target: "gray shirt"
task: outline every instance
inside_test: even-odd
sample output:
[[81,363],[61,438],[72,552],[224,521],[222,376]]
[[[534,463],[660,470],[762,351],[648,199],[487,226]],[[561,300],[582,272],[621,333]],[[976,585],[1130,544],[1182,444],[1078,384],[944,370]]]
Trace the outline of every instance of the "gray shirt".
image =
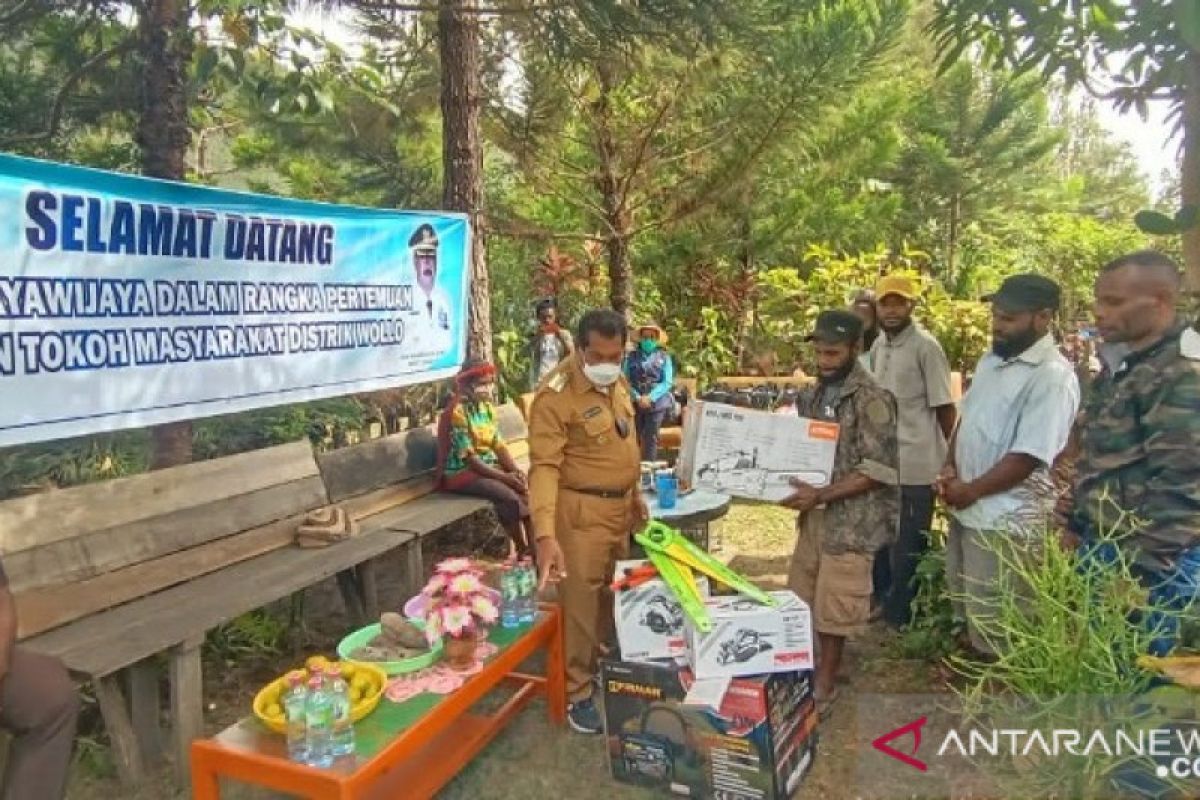
[[898,408],[899,477],[902,486],[928,486],[934,482],[946,459],[948,445],[937,419],[936,408],[953,404],[950,366],[943,350],[936,338],[914,321],[894,337],[885,334],[877,338],[870,352],[870,371],[878,383],[894,395]]
[[1013,359],[1005,360],[990,352],[978,364],[970,389],[963,399],[955,452],[959,479],[969,483],[986,473],[1010,452],[1034,456],[1041,464],[1026,481],[1006,492],[985,497],[973,505],[953,513],[963,526],[979,530],[1017,530],[1040,523],[1051,510],[1055,497],[1050,489],[1049,467],[1065,446],[1081,399],[1074,369],[1057,348],[1050,334]]

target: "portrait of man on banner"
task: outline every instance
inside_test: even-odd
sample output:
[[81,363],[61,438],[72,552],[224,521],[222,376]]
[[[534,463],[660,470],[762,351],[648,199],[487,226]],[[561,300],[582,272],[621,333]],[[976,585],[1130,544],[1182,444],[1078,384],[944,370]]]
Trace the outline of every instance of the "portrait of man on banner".
[[410,238],[408,243],[413,271],[419,291],[416,295],[409,329],[411,337],[420,353],[439,356],[451,347],[452,341],[451,301],[444,288],[438,285],[439,243],[437,234],[432,225],[425,223],[417,228]]

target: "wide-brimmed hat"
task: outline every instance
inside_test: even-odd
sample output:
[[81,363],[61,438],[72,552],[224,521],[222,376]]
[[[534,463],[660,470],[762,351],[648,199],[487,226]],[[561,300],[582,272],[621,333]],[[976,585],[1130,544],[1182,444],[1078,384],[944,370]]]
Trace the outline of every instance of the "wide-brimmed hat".
[[643,330],[653,330],[659,343],[666,346],[669,336],[655,321],[648,321],[639,325],[635,329],[636,333],[640,336]]

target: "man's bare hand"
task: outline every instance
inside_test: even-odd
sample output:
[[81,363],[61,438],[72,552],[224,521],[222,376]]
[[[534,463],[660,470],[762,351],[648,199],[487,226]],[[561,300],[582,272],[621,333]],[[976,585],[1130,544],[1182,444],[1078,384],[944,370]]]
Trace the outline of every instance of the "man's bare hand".
[[1063,528],[1059,533],[1059,543],[1061,548],[1068,553],[1075,552],[1079,547],[1083,540],[1071,530]]
[[632,499],[632,516],[635,532],[641,531],[650,520],[650,516],[648,506],[643,496],[639,494]]
[[960,510],[967,508],[976,503],[980,498],[971,485],[956,478],[951,478],[942,484],[941,498],[953,509]]
[[638,401],[639,407],[644,410],[651,408],[652,403],[649,397],[644,395],[639,398]]
[[539,581],[539,591],[544,590],[549,583],[556,583],[566,576],[565,557],[560,546],[554,537],[544,537],[537,540],[536,545],[536,559],[538,567]]
[[780,504],[787,508],[801,512],[805,512],[819,505],[819,489],[797,478],[791,478],[790,483],[795,491],[790,495],[782,500]]

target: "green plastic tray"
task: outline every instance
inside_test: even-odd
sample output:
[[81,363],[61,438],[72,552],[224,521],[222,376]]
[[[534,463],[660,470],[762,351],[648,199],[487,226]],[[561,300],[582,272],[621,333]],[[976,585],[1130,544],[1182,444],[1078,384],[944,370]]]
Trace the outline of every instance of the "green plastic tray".
[[[442,641],[438,640],[427,654],[399,661],[361,662],[349,656],[353,651],[370,643],[370,641],[380,634],[381,626],[378,622],[360,629],[346,636],[337,646],[337,652],[341,659],[355,663],[367,663],[378,667],[390,676],[414,672],[432,665],[441,657]],[[424,628],[423,622],[418,620],[408,620],[420,628]]]

